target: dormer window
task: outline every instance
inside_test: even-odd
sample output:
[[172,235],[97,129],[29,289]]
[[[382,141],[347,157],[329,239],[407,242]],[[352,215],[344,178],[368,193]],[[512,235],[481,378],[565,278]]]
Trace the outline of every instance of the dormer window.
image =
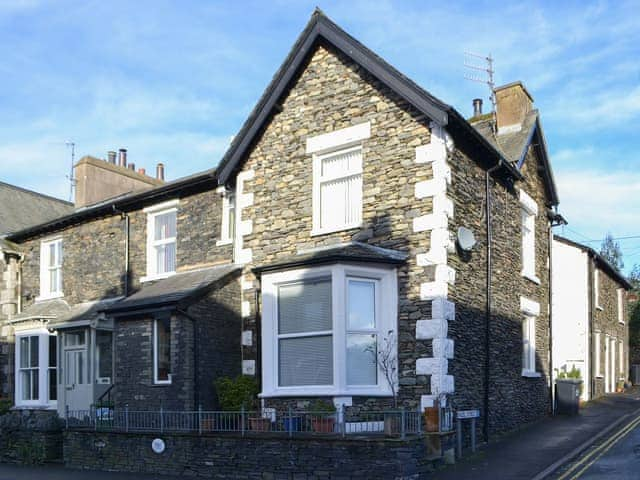
[[45,241],[41,242],[40,275],[40,299],[54,298],[63,296],[62,285],[62,239],[58,238],[53,240]]
[[176,272],[177,229],[177,207],[178,203],[177,200],[148,208],[144,210],[147,214],[147,276],[142,279],[142,281],[168,277]]

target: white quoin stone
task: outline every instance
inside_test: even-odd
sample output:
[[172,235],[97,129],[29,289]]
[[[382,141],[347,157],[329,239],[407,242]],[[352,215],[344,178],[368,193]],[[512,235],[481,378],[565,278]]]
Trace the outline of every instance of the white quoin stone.
[[433,319],[431,320],[418,320],[416,323],[416,338],[419,340],[425,340],[439,338],[447,338],[448,326],[446,319]]
[[450,185],[452,180],[451,168],[444,162],[437,162],[432,165],[433,177],[436,178],[440,178],[444,179],[447,185]]
[[437,376],[441,377],[446,375],[448,367],[448,359],[441,357],[438,358],[434,357],[432,358],[421,358],[417,359],[416,364],[416,375],[426,375]]
[[435,248],[431,248],[429,252],[422,254],[417,254],[416,259],[417,265],[421,266],[440,265],[445,265],[447,262],[447,249],[443,247],[437,247]]
[[437,229],[446,229],[448,225],[448,219],[446,215],[441,213],[433,213],[414,218],[413,221],[413,229],[415,233]]
[[454,379],[453,375],[431,375],[431,392],[436,395],[443,394],[451,394],[455,392]]
[[423,395],[422,394],[420,403],[421,409],[422,412],[426,408],[432,408],[438,399],[437,395]]
[[247,220],[243,220],[239,222],[239,234],[243,236],[245,235],[249,235],[252,233],[253,229],[253,221],[249,219]]
[[432,302],[432,319],[444,319],[448,321],[451,321],[455,319],[455,304],[452,302],[444,298],[435,298]]
[[445,282],[426,282],[421,284],[420,289],[420,296],[421,300],[431,300],[438,297],[448,297],[448,284]]
[[252,249],[250,248],[243,248],[237,252],[236,259],[236,263],[244,264],[246,263],[250,263],[252,260]]
[[245,346],[252,346],[253,344],[253,338],[252,333],[254,333],[250,330],[246,330],[242,332],[242,345]]
[[438,195],[445,195],[447,188],[447,183],[443,177],[439,177],[428,180],[417,182],[415,186],[415,194],[416,198],[420,199],[428,197],[432,197]]
[[251,313],[250,303],[247,301],[242,301],[241,306],[241,313],[243,318],[249,317]]
[[437,265],[435,271],[435,282],[445,282],[451,285],[455,285],[455,278],[456,274],[455,270],[447,265]]
[[433,212],[437,214],[440,213],[444,214],[448,219],[452,219],[454,216],[454,205],[451,199],[444,195],[438,195],[433,198]]
[[442,162],[446,160],[447,151],[446,150],[446,145],[442,142],[436,141],[434,144],[434,138],[432,135],[431,143],[421,146],[415,148],[415,161],[420,164],[427,163]]
[[255,375],[255,360],[243,360],[242,363],[242,373],[245,375]]
[[433,355],[435,357],[442,357],[448,359],[454,359],[454,342],[452,339],[440,338],[435,338],[432,343]]

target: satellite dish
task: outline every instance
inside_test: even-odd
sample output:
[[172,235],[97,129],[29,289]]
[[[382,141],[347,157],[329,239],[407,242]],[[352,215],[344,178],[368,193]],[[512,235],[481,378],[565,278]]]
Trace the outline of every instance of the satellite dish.
[[461,250],[467,252],[471,251],[477,242],[475,237],[473,231],[465,227],[459,227],[457,231],[457,242]]

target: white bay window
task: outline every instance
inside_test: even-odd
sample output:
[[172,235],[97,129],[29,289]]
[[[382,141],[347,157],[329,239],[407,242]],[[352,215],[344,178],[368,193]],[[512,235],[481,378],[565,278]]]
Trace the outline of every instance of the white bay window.
[[267,274],[262,275],[263,295],[263,396],[324,395],[391,395],[391,389],[379,367],[377,359],[379,342],[397,327],[397,282],[395,270],[359,267],[347,265],[334,265]]
[[39,407],[55,408],[57,397],[57,378],[56,374],[57,362],[57,337],[42,329],[16,333],[16,349],[15,353],[16,371],[16,381],[15,402],[16,406]]

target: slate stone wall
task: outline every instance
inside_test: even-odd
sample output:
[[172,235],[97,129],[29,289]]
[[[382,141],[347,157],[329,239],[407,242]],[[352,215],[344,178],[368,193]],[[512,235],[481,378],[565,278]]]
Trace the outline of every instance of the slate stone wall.
[[[595,302],[595,290],[591,288],[593,299],[593,332],[600,331],[600,376],[593,378],[593,397],[596,398],[605,394],[605,368],[608,364],[611,369],[611,344],[607,350],[605,344],[605,339],[615,340],[615,352],[614,371],[616,382],[629,379],[628,354],[629,356],[628,309],[626,298],[626,291],[623,303],[624,310],[623,315],[624,323],[619,323],[618,310],[618,295],[617,290],[622,286],[603,270],[599,268],[599,306]],[[620,341],[623,341],[623,361],[620,360]],[[591,269],[598,268],[592,261],[589,265]],[[594,376],[596,372],[595,361],[595,351],[593,358],[594,365]],[[608,363],[606,357],[607,351],[609,356]],[[596,348],[594,340],[592,348]]]
[[[526,179],[514,188],[491,179],[492,213],[492,313],[489,332],[489,416],[488,428],[490,434],[507,431],[546,415],[550,410],[549,383],[549,271],[548,267],[549,245],[549,225],[546,213],[544,185],[537,169],[538,158],[530,151],[522,171]],[[479,408],[484,418],[485,410],[486,318],[486,288],[487,234],[485,211],[485,173],[459,150],[450,162],[452,169],[452,187],[456,213],[450,229],[455,232],[461,225],[472,229],[478,242],[469,258],[465,259],[459,254],[450,256],[450,264],[456,271],[456,283],[450,288],[451,298],[456,302],[456,320],[449,323],[449,332],[455,342],[455,357],[450,362],[450,369],[455,378],[456,388],[453,403],[458,408]],[[522,276],[522,246],[521,208],[517,191],[520,187],[537,202],[538,208],[536,223],[536,274],[540,280],[539,284]],[[522,376],[522,323],[524,316],[519,303],[522,296],[539,303],[541,312],[536,321],[536,370],[541,376],[532,378]]]
[[[64,458],[66,468],[89,469],[237,479],[272,479],[295,480],[340,479],[392,479],[402,480],[425,478],[432,467],[425,459],[425,447],[421,439],[404,440],[362,439],[345,440],[332,438],[314,439],[292,439],[266,435],[262,438],[241,438],[237,436],[157,435],[66,431],[64,435]],[[156,437],[164,440],[166,447],[162,454],[152,452],[151,443]]]
[[188,315],[176,314],[171,317],[171,384],[153,384],[153,317],[118,318],[115,324],[115,358],[114,399],[117,408],[122,408],[126,405],[132,410],[157,410],[161,407],[170,410],[196,410],[200,403],[204,409],[217,407],[213,382],[220,376],[237,376],[240,372],[240,327],[239,283],[237,278],[231,277],[214,286],[212,292],[189,307],[187,311]]
[[6,463],[31,464],[62,460],[62,424],[55,411],[45,410],[22,410],[18,411],[12,411],[0,417],[0,462]]

